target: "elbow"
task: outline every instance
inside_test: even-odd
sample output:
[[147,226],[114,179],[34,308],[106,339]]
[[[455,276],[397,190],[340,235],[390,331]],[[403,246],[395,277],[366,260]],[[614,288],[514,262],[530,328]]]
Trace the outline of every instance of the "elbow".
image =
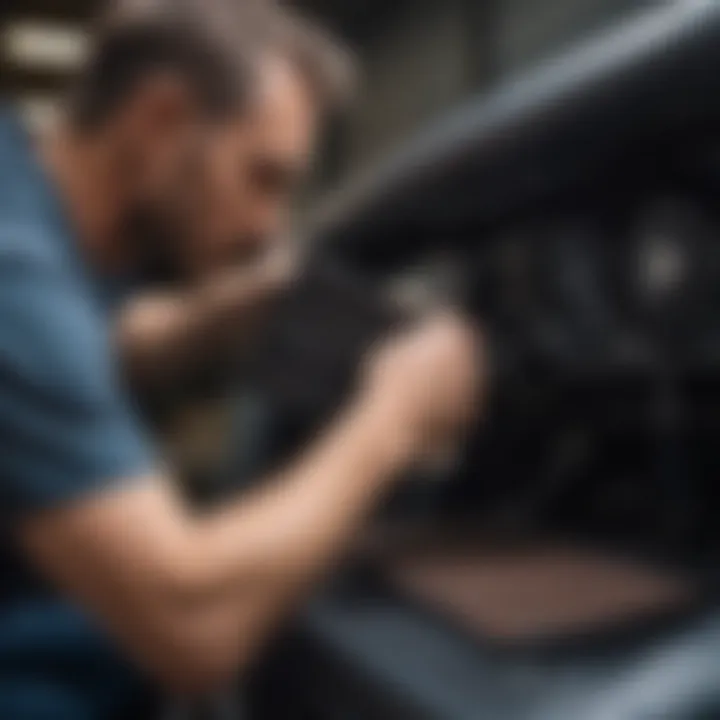
[[219,690],[226,689],[239,681],[250,660],[249,656],[244,652],[241,641],[230,641],[229,637],[198,637],[197,633],[184,631],[176,632],[155,642],[150,655],[146,656],[148,669],[157,682],[168,691],[177,695],[207,695]]
[[173,654],[159,660],[151,669],[153,677],[168,692],[177,696],[205,696],[233,686],[241,679],[241,664],[238,660],[231,663],[212,655],[207,656],[198,652],[179,652],[175,650]]
[[172,609],[166,604],[161,617],[156,616],[152,623],[153,630],[146,648],[146,654],[148,669],[164,688],[176,694],[207,694],[232,685],[240,679],[252,661],[254,644],[253,619],[239,607],[240,603],[222,606],[196,605],[191,609],[184,605],[176,606]]
[[195,554],[188,552],[183,554],[183,563],[163,563],[154,574],[154,590],[151,596],[146,595],[142,604],[143,619],[139,650],[144,650],[145,667],[166,690],[182,694],[208,694],[237,682],[253,660],[259,639],[258,627],[262,626],[263,608],[254,598],[242,598],[237,591],[223,592],[207,574],[205,563],[195,561]]

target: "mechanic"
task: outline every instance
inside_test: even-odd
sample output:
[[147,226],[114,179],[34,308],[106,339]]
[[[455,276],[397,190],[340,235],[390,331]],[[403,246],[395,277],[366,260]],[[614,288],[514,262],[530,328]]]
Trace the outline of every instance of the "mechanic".
[[220,354],[252,297],[262,296],[286,277],[283,263],[260,262],[252,272],[233,268],[283,229],[283,209],[307,163],[328,102],[329,46],[320,30],[263,2],[254,9],[247,0],[125,0],[103,17],[96,45],[68,107],[67,120],[50,136],[32,140],[9,109],[0,123],[0,489],[2,576],[0,587],[0,717],[20,720],[137,717],[131,705],[153,687],[184,694],[208,692],[238,677],[277,623],[336,558],[370,509],[406,468],[425,452],[457,436],[474,412],[481,381],[476,333],[457,316],[435,317],[413,333],[395,338],[368,358],[359,388],[332,425],[299,459],[255,492],[206,515],[189,510],[175,492],[171,473],[151,446],[122,381],[111,319],[112,301],[128,289],[155,282],[162,291],[130,313],[121,333],[122,349],[138,378],[180,377],[199,360],[197,349]]

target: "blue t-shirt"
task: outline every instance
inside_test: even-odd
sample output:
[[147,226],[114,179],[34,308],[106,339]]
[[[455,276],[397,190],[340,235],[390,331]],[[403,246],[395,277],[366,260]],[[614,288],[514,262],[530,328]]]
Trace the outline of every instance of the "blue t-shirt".
[[0,718],[19,720],[90,720],[123,716],[144,690],[142,681],[123,660],[103,632],[79,609],[54,594],[12,544],[13,524],[44,510],[65,506],[108,489],[108,485],[146,473],[152,466],[152,454],[119,379],[109,339],[108,309],[101,297],[111,284],[91,274],[81,261],[76,241],[53,190],[36,160],[30,139],[12,115],[0,107]]

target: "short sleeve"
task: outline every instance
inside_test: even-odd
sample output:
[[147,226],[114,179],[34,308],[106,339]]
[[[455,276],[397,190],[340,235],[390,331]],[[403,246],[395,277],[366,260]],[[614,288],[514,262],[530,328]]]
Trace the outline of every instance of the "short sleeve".
[[78,278],[59,264],[28,253],[0,253],[0,514],[6,518],[15,518],[77,501],[90,494],[102,493],[120,481],[143,476],[154,464],[149,442],[121,386],[103,314]]

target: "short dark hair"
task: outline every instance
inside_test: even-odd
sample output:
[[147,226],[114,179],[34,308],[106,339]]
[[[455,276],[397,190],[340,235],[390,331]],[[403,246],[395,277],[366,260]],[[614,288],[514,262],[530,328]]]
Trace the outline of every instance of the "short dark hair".
[[348,84],[349,56],[339,43],[317,25],[280,7],[270,0],[115,0],[102,16],[96,31],[93,49],[85,70],[79,77],[72,107],[74,120],[82,127],[98,126],[107,120],[145,77],[154,72],[171,71],[179,73],[189,81],[204,109],[211,115],[220,115],[237,110],[246,101],[255,77],[256,65],[265,50],[277,50],[298,66],[309,87],[325,110],[335,110],[344,99],[343,94]]

